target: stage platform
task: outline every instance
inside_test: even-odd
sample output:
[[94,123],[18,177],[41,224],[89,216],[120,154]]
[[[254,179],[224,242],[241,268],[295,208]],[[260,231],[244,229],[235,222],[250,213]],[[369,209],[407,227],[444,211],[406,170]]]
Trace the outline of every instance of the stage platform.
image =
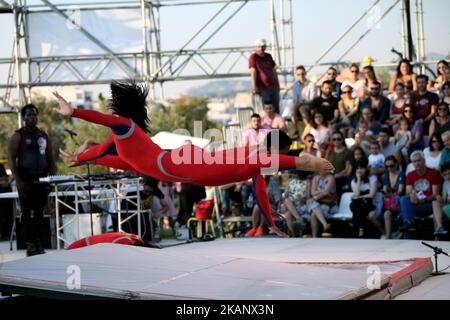
[[[291,238],[287,239],[268,237],[264,238],[245,238],[223,239],[164,247],[160,249],[108,244],[102,244],[70,251],[53,251],[44,255],[22,258],[16,253],[15,259],[10,258],[11,254],[2,250],[2,260],[7,261],[0,265],[0,291],[33,296],[76,299],[207,299],[230,300],[304,300],[317,299],[321,300],[340,299],[450,299],[450,275],[428,277],[433,270],[432,250],[413,240],[308,239]],[[440,270],[450,264],[450,258],[441,255],[438,261]],[[450,251],[450,242],[429,242],[445,251]]]

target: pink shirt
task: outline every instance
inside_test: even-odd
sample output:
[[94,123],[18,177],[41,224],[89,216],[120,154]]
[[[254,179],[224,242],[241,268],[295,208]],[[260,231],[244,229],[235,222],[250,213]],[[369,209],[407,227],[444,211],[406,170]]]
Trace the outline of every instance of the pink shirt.
[[263,116],[261,120],[261,128],[269,130],[274,129],[280,129],[285,127],[286,125],[284,120],[279,114],[275,114],[273,119],[268,118],[267,116]]
[[266,136],[270,130],[264,129],[259,129],[258,132],[254,129],[253,128],[249,128],[244,131],[242,135],[244,146],[248,146],[263,145]]

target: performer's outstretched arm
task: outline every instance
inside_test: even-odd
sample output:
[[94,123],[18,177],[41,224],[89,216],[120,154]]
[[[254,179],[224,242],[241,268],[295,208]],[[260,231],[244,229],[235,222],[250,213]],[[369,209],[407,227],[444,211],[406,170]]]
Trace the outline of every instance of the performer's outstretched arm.
[[276,227],[272,215],[272,210],[270,204],[269,198],[267,192],[266,184],[263,176],[259,175],[255,177],[254,176],[253,181],[254,189],[257,202],[258,205],[264,219],[268,225],[271,230],[279,236],[284,237],[288,237],[287,235]]

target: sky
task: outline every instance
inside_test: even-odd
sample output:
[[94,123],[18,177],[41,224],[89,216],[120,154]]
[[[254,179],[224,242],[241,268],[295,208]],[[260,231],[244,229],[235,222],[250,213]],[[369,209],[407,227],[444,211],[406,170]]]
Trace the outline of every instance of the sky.
[[[293,8],[295,64],[311,64],[366,10],[370,7],[375,0],[292,0]],[[258,38],[267,38],[270,42],[271,34],[269,0],[249,2],[208,44],[206,48],[240,46],[249,46]],[[166,7],[161,9],[161,33],[163,50],[178,49],[224,4]],[[395,57],[390,51],[393,47],[401,52],[400,5],[398,5],[345,57],[345,61],[360,62],[365,55],[371,55],[377,63],[392,62]],[[450,49],[450,21],[447,16],[450,11],[450,0],[423,0],[425,33],[425,48],[427,53],[448,54]],[[367,26],[378,16],[395,3],[395,0],[381,0],[369,16],[361,21],[350,34],[326,56],[323,61],[334,61],[357,39],[367,30]],[[12,45],[12,18],[10,14],[1,14],[0,19],[0,58],[10,58]],[[200,85],[206,81],[194,81],[184,82],[178,81],[164,84],[166,97],[175,97],[186,92],[191,87]],[[192,43],[188,48],[196,48],[222,20],[218,20],[202,33],[200,38]],[[239,6],[240,2],[230,4],[225,13],[229,14]],[[247,68],[246,61],[240,61],[237,66],[238,70],[246,72]],[[6,68],[0,68],[0,82],[6,82]],[[90,90],[99,91],[106,90],[105,86],[93,86]],[[74,3],[74,0],[57,0],[53,3]],[[412,0],[413,28],[414,32],[414,0]],[[31,0],[31,4],[42,2],[35,0]],[[90,2],[80,0],[76,3]]]

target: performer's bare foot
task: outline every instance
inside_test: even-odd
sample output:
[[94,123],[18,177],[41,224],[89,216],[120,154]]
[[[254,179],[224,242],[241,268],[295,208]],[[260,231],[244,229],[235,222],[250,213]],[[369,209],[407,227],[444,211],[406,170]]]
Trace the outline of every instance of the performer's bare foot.
[[333,173],[335,169],[333,165],[327,160],[322,158],[315,157],[307,154],[304,155],[296,158],[296,169],[299,170],[303,171],[322,172],[326,172]]
[[274,233],[280,237],[286,238],[290,237],[287,234],[282,231],[277,227],[276,226],[272,226],[271,228],[270,226],[270,230]]

